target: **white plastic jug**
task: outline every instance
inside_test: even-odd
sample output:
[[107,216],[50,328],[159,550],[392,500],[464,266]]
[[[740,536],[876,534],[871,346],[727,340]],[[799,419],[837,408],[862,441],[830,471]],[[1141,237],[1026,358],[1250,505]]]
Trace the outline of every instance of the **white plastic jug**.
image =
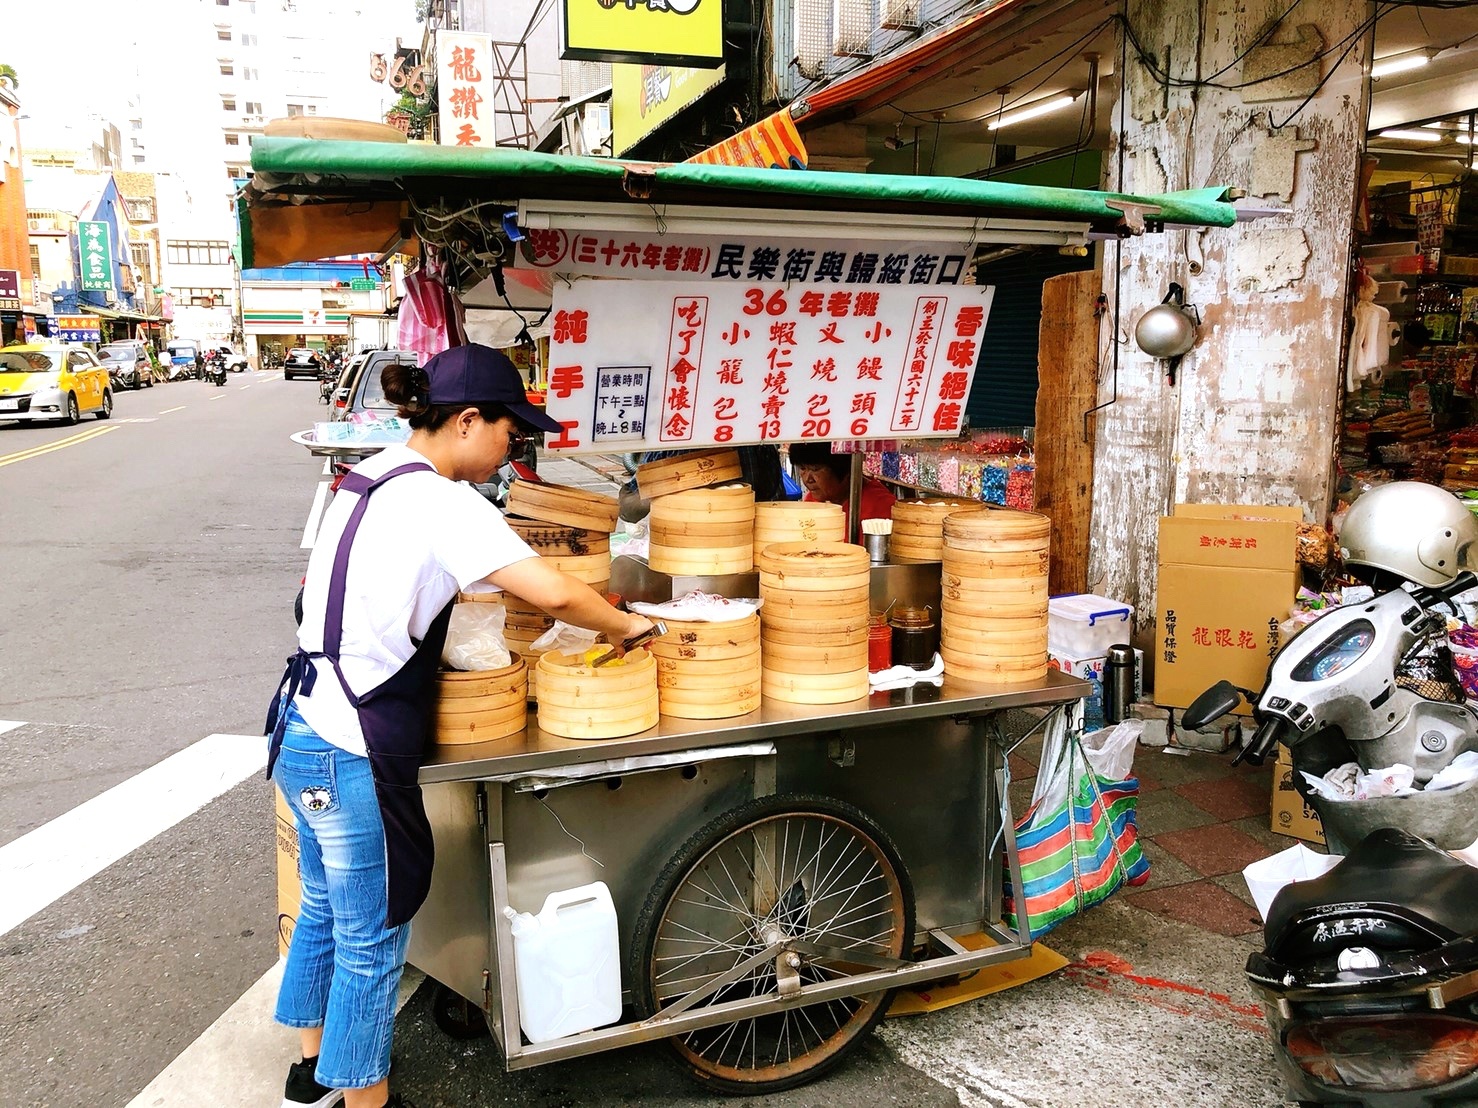
[[548,895],[538,916],[504,907],[504,915],[510,920],[513,938],[521,1028],[531,1043],[542,1043],[616,1022],[622,1011],[617,917],[609,890],[602,881]]

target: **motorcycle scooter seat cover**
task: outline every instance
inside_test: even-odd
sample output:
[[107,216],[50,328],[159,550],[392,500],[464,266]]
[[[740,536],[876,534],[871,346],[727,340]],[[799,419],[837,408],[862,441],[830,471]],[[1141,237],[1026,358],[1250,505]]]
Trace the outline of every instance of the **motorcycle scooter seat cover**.
[[[1429,931],[1436,942],[1447,942],[1464,935],[1478,933],[1478,870],[1416,835],[1394,828],[1383,828],[1370,833],[1340,863],[1319,878],[1291,883],[1278,893],[1270,907],[1263,932],[1268,953],[1281,961],[1290,953],[1283,947],[1300,943],[1297,937],[1320,918],[1347,917],[1358,914],[1353,906],[1368,905],[1377,913],[1396,917],[1412,928]],[[1383,938],[1405,945],[1409,927],[1394,924],[1386,936],[1367,931],[1360,945],[1390,946]]]

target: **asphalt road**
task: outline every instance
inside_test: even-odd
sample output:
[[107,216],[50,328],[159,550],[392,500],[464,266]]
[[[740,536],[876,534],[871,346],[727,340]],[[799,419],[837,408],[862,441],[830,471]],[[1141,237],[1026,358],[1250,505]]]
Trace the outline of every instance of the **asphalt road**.
[[[0,853],[66,823],[83,807],[211,735],[243,736],[232,750],[257,750],[264,708],[293,640],[291,606],[308,555],[300,543],[322,467],[286,437],[322,415],[313,384],[252,373],[232,376],[226,389],[186,381],[118,396],[114,419],[71,428],[0,424],[0,548],[5,604],[0,702]],[[130,848],[8,930],[0,922],[0,1106],[126,1105],[268,972],[277,960],[271,788],[254,771],[184,807],[190,814]],[[829,1105],[1006,1108],[1140,1104],[1269,1105],[1279,1103],[1278,1084],[1256,1025],[1219,997],[1245,995],[1239,971],[1247,948],[1113,903],[1054,932],[1052,943],[1076,967],[1039,983],[921,1019],[888,1022],[850,1063],[820,1083],[754,1102],[788,1108]],[[409,1001],[397,1025],[395,1086],[420,1105],[714,1105],[674,1069],[656,1044],[507,1075],[488,1041],[450,1041],[430,1022],[430,982]],[[281,1032],[263,1056],[239,1061],[276,1075],[291,1059],[291,1033]],[[169,1102],[276,1105],[276,1094]],[[147,792],[119,817],[147,816],[168,798]],[[1143,976],[1102,969],[1095,953],[1105,949]],[[1164,980],[1181,990],[1171,996],[1141,982]],[[13,894],[0,883],[0,920]]]

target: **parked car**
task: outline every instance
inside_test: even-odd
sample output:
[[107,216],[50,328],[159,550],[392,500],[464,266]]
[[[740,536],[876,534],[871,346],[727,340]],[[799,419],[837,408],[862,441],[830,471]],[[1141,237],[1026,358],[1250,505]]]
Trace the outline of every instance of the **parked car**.
[[330,420],[345,420],[363,411],[382,416],[394,416],[397,406],[385,399],[380,375],[386,366],[394,364],[418,365],[416,352],[396,350],[373,350],[353,357],[346,366],[331,399]]
[[153,386],[152,364],[143,343],[136,340],[126,340],[105,344],[98,352],[99,360],[108,371],[115,391],[123,388],[136,389]]
[[113,392],[109,372],[86,345],[60,343],[33,343],[0,348],[0,420],[78,422],[83,413],[95,414],[98,419],[109,419],[113,408]]
[[289,351],[283,366],[284,379],[289,380],[299,377],[306,377],[317,380],[324,363],[322,356],[316,351],[306,348],[294,348]]
[[227,369],[231,372],[244,372],[250,367],[246,355],[234,349],[229,343],[208,343],[205,348],[207,353],[211,351],[219,351],[223,356]]

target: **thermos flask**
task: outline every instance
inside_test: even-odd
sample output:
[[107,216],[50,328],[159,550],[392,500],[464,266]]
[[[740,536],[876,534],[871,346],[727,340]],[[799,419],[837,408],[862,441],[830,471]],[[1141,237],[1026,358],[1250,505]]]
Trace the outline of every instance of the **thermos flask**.
[[1131,646],[1124,644],[1114,644],[1107,649],[1102,679],[1102,701],[1105,724],[1116,725],[1126,717],[1131,704],[1135,702],[1136,667],[1135,656]]

